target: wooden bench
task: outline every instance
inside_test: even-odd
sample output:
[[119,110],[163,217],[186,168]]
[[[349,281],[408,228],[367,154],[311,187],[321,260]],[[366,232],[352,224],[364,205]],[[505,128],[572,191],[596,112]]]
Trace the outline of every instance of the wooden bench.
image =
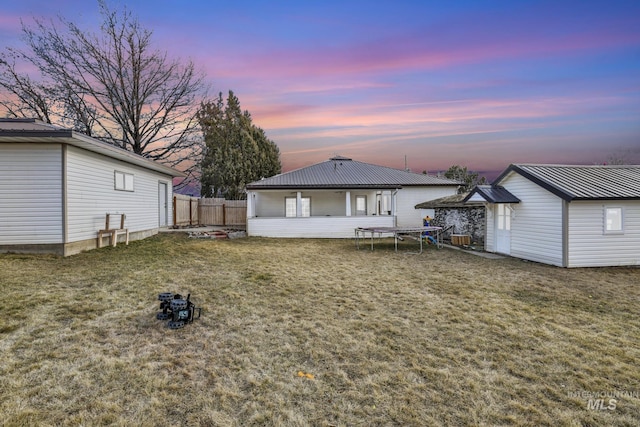
[[[110,236],[110,245],[115,247],[117,243],[117,239],[119,234],[124,234],[126,237],[125,242],[127,246],[129,242],[129,231],[124,226],[126,215],[124,214],[113,214],[107,213],[105,221],[105,229],[98,230],[98,248],[102,248],[102,243],[104,236]],[[120,216],[120,221],[119,228],[110,228],[110,216]]]

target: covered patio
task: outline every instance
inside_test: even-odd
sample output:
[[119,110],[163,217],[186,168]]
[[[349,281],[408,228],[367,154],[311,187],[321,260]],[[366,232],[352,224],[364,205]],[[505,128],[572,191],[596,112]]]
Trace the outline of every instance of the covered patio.
[[456,193],[459,182],[361,162],[336,155],[327,161],[247,184],[247,234],[251,236],[274,237],[353,238],[354,229],[360,227],[414,227],[422,225],[421,213],[414,208],[416,203]]
[[388,189],[371,189],[335,190],[314,190],[292,191],[268,190],[248,192],[247,213],[247,230],[250,235],[268,237],[353,238],[353,230],[358,227],[393,227],[396,223],[395,209],[396,205],[396,192]]

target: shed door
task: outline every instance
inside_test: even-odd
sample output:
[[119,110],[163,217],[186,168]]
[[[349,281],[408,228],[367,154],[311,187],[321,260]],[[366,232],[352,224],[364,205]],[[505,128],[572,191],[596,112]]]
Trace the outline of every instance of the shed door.
[[495,206],[496,214],[494,215],[496,223],[495,227],[496,251],[497,252],[509,255],[510,253],[510,242],[511,220],[511,208],[509,204],[504,204],[500,203]]
[[167,184],[162,182],[159,183],[158,198],[159,202],[158,206],[159,210],[159,226],[162,227],[167,226],[168,209],[167,202]]

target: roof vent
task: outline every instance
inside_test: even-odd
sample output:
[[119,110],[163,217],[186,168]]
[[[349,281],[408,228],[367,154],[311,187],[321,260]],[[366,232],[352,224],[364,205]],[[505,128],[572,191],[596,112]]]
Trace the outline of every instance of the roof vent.
[[330,159],[330,160],[335,161],[353,161],[351,160],[353,159],[342,156],[337,155],[331,158]]

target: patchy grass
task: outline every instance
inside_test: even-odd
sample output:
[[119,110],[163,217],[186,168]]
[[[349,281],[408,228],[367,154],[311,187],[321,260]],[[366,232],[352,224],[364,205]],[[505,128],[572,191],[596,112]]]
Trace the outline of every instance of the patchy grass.
[[[250,238],[227,241],[190,239],[182,235],[161,235],[146,240],[85,253],[69,258],[0,254],[0,283],[3,301],[0,322],[0,409],[4,425],[191,425],[214,426],[274,425],[297,426],[398,425],[550,425],[561,426],[638,425],[640,418],[640,316],[640,268],[561,269],[512,259],[490,260],[455,251],[429,249],[419,256],[393,252],[390,245],[357,251],[349,240],[283,240]],[[203,317],[180,331],[169,330],[156,318],[158,292],[192,293],[192,299],[203,308]],[[628,393],[616,399],[615,409],[593,409],[583,393]]]

